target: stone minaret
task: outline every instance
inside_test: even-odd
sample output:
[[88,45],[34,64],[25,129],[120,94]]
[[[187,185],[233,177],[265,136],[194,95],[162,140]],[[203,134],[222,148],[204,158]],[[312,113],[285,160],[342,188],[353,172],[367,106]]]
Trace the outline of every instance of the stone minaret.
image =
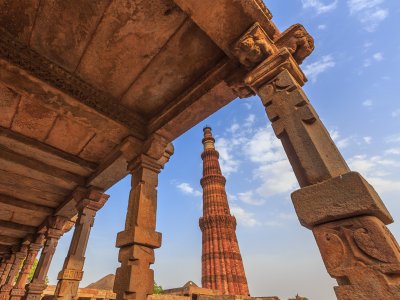
[[215,150],[213,135],[210,127],[205,127],[203,140],[204,150],[201,156],[203,160],[203,176],[201,180],[201,184],[203,189],[203,217],[200,218],[199,223],[202,233],[202,287],[217,290],[222,294],[233,295],[249,295],[248,287],[243,264],[235,231],[236,229],[236,221],[235,217],[231,215],[225,189],[225,184],[226,180],[221,171],[218,159],[220,154]]

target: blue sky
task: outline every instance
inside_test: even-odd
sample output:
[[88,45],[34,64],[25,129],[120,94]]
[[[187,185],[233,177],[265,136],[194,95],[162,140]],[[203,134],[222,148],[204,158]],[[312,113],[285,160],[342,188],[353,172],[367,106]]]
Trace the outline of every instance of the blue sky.
[[[155,280],[165,288],[181,286],[189,279],[201,284],[201,233],[197,223],[201,213],[201,188],[199,182],[202,170],[201,151],[202,127],[206,124],[210,125],[216,138],[223,172],[227,179],[227,190],[232,211],[239,223],[237,231],[251,294],[261,296],[276,295],[285,299],[298,293],[314,300],[336,300],[332,287],[335,283],[326,272],[311,232],[299,225],[290,198],[290,193],[298,187],[279,140],[275,138],[260,101],[256,96],[245,100],[239,98],[174,141],[175,153],[161,174],[159,183],[158,230],[163,233],[163,246],[156,251]],[[389,227],[400,241],[400,106],[398,91],[400,84],[400,33],[400,1],[393,0],[266,0],[267,4],[274,16],[274,21],[282,31],[294,23],[302,23],[315,39],[316,49],[302,66],[309,79],[305,91],[352,169],[359,171],[375,186],[396,221]],[[122,231],[130,186],[129,178],[125,178],[107,192],[112,195],[104,208],[98,213],[88,246],[83,286],[115,271],[118,251],[114,248],[116,232]],[[68,249],[72,231],[61,239],[49,273],[50,282],[54,284]]]

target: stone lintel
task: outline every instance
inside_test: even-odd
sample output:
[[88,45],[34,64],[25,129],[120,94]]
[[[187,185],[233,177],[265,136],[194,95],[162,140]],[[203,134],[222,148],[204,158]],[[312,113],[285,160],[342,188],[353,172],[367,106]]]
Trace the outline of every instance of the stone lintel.
[[292,193],[291,197],[297,214],[302,225],[308,228],[321,224],[341,219],[357,216],[366,215],[375,216],[380,219],[383,223],[389,224],[394,221],[379,196],[373,188],[358,172],[350,172],[345,174],[325,181],[317,184],[302,188]]
[[270,82],[280,73],[284,70],[287,70],[300,86],[303,86],[307,80],[305,75],[287,48],[282,48],[276,53],[271,56],[262,62],[256,67],[251,71],[248,74],[245,79],[245,84],[249,86],[256,92],[262,86]]
[[137,226],[132,229],[120,232],[119,232],[117,236],[116,247],[120,248],[131,245],[142,245],[153,249],[162,247],[161,246],[162,234],[158,232],[152,231]]

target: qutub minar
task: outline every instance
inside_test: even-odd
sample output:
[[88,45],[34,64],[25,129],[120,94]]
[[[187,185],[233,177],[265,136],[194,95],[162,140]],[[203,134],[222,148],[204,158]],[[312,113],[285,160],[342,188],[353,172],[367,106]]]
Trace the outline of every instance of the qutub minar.
[[222,294],[233,295],[249,295],[249,291],[248,287],[242,259],[235,231],[236,229],[236,221],[235,217],[231,215],[225,189],[226,180],[221,171],[219,163],[219,154],[214,145],[215,141],[212,135],[211,127],[205,127],[203,140],[204,150],[201,156],[203,161],[203,176],[201,180],[201,184],[203,189],[203,217],[200,218],[199,223],[202,233],[202,287],[217,290]]

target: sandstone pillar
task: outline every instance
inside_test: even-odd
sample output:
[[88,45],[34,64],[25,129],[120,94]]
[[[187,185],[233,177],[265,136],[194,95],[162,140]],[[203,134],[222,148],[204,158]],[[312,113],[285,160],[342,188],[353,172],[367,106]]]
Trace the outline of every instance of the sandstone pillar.
[[301,87],[306,79],[298,65],[312,50],[310,38],[304,29],[296,25],[298,29],[284,32],[282,37],[273,42],[260,28],[256,36],[254,28],[238,41],[238,45],[251,45],[250,38],[258,43],[262,40],[271,52],[249,52],[249,47],[237,48],[245,58],[249,53],[260,53],[250,61],[257,66],[245,77],[244,83],[260,96],[275,133],[281,141],[301,188],[291,195],[297,214],[302,225],[312,230],[329,274],[337,280],[338,286],[334,289],[339,300],[372,299],[380,299],[391,300],[400,299],[400,251],[397,243],[385,225],[392,222],[392,218],[374,189],[357,172],[351,172],[305,94]]
[[146,142],[139,153],[129,163],[128,168],[132,175],[131,184],[131,188],[125,226],[125,230],[119,233],[117,237],[116,246],[120,249],[118,259],[121,265],[116,272],[116,277],[114,285],[114,291],[117,295],[118,300],[136,299],[145,300],[147,296],[153,293],[154,274],[150,267],[154,262],[154,249],[161,247],[161,233],[156,232],[156,217],[158,174],[173,152],[172,144],[168,144],[161,136],[154,136]]
[[63,227],[68,220],[67,218],[59,216],[54,216],[49,218],[48,218],[46,231],[45,234],[45,238],[46,240],[36,269],[31,282],[26,287],[27,291],[24,299],[29,300],[40,300],[42,294],[44,290],[47,286],[46,282],[45,282],[49,267],[58,243],[59,238],[63,235]]
[[26,257],[29,242],[24,242],[21,246],[18,252],[15,253],[15,256],[6,280],[4,285],[0,288],[0,300],[6,300],[10,298],[10,292],[14,285],[15,279],[20,269],[21,265],[21,264]]
[[0,282],[0,287],[4,285],[5,284],[12,266],[13,263],[15,259],[15,255],[16,251],[13,251],[10,255],[4,262],[4,269],[2,275],[1,273]]
[[20,300],[25,294],[25,286],[27,282],[30,273],[38,253],[43,246],[44,238],[44,234],[38,234],[34,242],[29,245],[29,249],[25,260],[21,269],[20,273],[14,286],[11,291],[10,296],[10,300]]
[[93,225],[96,213],[106,202],[109,196],[100,191],[93,188],[83,192],[76,193],[76,200],[79,201],[77,205],[78,217],[68,253],[64,263],[63,267],[58,276],[58,282],[55,293],[55,299],[75,299],[78,291],[79,285],[83,275],[83,269],[85,258],[85,253],[91,229]]
[[4,256],[1,261],[0,268],[0,279],[2,275],[5,270],[7,264],[6,261],[7,260]]

